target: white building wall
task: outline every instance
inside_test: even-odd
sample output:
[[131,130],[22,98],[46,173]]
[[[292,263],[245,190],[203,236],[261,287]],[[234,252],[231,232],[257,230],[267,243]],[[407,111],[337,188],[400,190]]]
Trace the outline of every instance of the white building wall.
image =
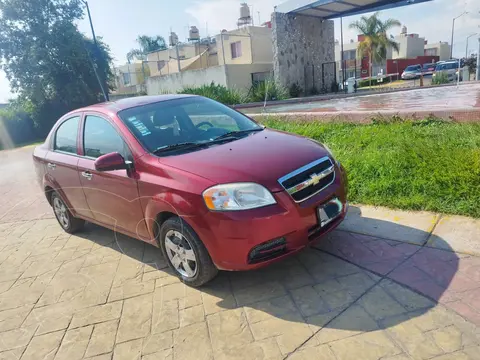
[[392,51],[392,58],[396,59],[415,58],[424,55],[425,42],[425,38],[418,37],[418,34],[408,34],[404,35],[402,34],[395,37],[394,40],[398,43],[399,47],[399,51]]
[[227,79],[225,70],[225,66],[217,66],[203,69],[193,70],[161,76],[149,77],[146,82],[148,95],[156,95],[166,93],[175,93],[187,86],[197,87],[210,84],[212,81],[220,85],[227,86]]
[[449,44],[445,42],[442,42],[438,43],[434,43],[425,45],[425,55],[428,56],[438,56],[440,57],[440,61],[444,61],[450,59],[450,50],[451,48]]
[[247,93],[252,85],[252,73],[271,73],[273,70],[273,64],[241,64],[237,65],[222,65],[204,69],[190,70],[179,73],[161,76],[148,77],[146,83],[148,95],[156,95],[166,93],[175,93],[187,86],[192,87],[198,87],[204,85],[210,85],[212,81],[216,84],[222,85],[228,88],[241,90],[242,92]]
[[273,72],[273,64],[272,63],[268,64],[255,64],[233,65],[226,65],[227,87],[241,90],[244,92],[248,92],[248,91],[252,85],[252,73],[258,73]]

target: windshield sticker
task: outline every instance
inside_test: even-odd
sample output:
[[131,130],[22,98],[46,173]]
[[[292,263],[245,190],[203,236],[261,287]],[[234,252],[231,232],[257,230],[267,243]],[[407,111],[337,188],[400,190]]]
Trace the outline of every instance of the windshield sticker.
[[139,131],[142,136],[150,135],[151,133],[145,125],[140,121],[135,118],[137,117],[131,117],[127,119],[129,120],[128,121],[133,124],[138,131]]

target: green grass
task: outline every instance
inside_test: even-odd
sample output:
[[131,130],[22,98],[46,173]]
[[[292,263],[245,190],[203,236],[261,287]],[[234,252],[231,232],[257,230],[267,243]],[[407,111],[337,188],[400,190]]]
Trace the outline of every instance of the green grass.
[[480,218],[480,123],[463,124],[444,122],[436,120],[380,122],[369,125],[360,125],[340,123],[289,122],[271,118],[262,122],[269,127],[295,133],[315,139],[328,145],[336,157],[347,169],[349,181],[349,198],[351,202],[414,210],[425,210],[451,214],[465,215]]

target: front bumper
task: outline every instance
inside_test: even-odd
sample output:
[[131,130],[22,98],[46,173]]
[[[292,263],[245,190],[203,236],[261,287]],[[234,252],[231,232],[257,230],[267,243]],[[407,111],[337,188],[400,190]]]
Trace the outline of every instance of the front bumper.
[[[190,218],[191,224],[206,246],[213,261],[218,268],[224,270],[247,270],[262,267],[291,255],[308,246],[339,225],[344,218],[347,210],[346,195],[346,175],[343,168],[337,168],[335,182],[314,196],[300,203],[295,203],[289,194],[285,191],[274,193],[277,204],[257,209],[234,212],[209,212],[203,216]],[[344,207],[341,214],[333,221],[324,227],[320,227],[316,208],[334,198],[338,198]],[[265,261],[253,261],[250,256],[253,249],[262,247],[271,242],[277,243],[280,238],[284,240],[284,249],[271,258],[267,257]]]

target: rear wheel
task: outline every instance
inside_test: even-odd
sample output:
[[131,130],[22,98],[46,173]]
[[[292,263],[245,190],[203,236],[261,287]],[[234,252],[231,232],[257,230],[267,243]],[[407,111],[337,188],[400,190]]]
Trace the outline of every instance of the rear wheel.
[[54,212],[56,218],[62,228],[68,233],[72,234],[78,231],[84,227],[85,221],[82,219],[77,218],[73,216],[65,203],[58,193],[53,192],[51,196],[51,202]]
[[170,267],[175,273],[185,284],[196,287],[201,286],[213,279],[217,275],[218,271],[211,259],[207,250],[193,229],[178,217],[174,217],[165,221],[162,225],[159,232],[159,240],[162,251]]

